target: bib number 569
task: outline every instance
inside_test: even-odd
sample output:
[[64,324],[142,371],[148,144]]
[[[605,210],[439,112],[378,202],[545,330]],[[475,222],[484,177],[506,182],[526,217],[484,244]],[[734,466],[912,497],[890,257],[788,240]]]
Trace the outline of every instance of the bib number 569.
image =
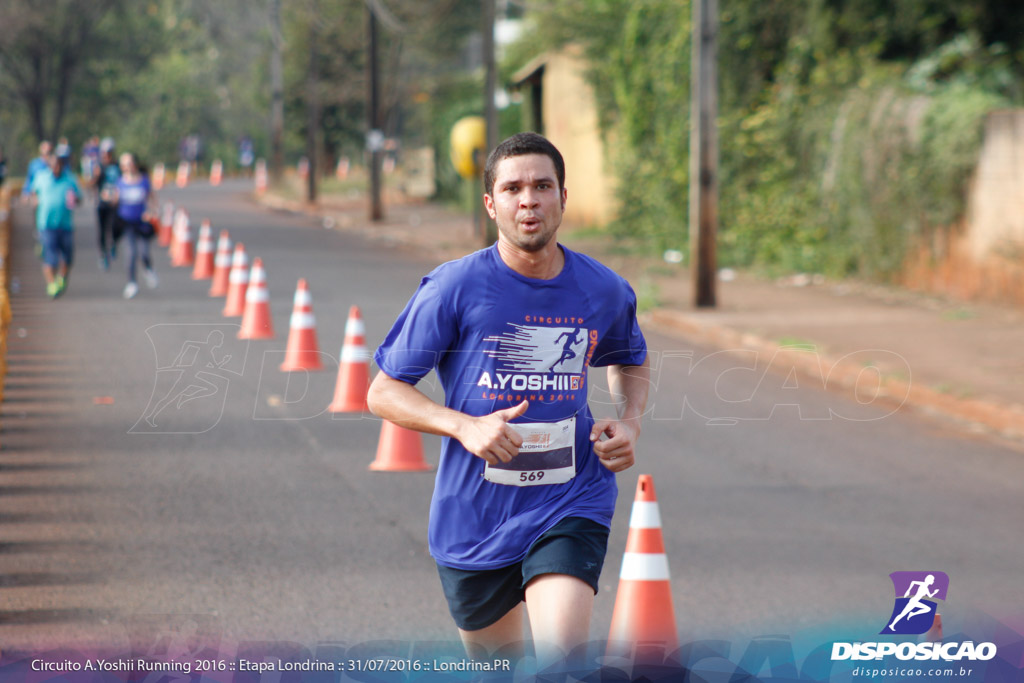
[[520,472],[520,481],[525,482],[529,482],[540,481],[544,476],[544,471],[537,471],[533,472]]

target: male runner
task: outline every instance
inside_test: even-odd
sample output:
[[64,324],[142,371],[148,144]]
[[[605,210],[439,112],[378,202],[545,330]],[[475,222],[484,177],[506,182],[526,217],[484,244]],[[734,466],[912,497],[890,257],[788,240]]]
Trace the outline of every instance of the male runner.
[[[439,267],[425,278],[374,357],[381,371],[370,386],[369,403],[374,413],[405,427],[445,437],[430,510],[429,543],[452,614],[471,657],[523,642],[524,599],[537,655],[545,663],[589,640],[589,624],[617,492],[614,474],[632,466],[648,391],[649,375],[645,341],[636,322],[636,297],[626,281],[592,259],[563,247],[555,240],[567,197],[562,156],[548,140],[537,134],[523,132],[501,143],[486,160],[484,204],[499,230],[498,244]],[[593,420],[587,402],[587,367],[606,366],[611,393],[619,398],[618,419]],[[445,389],[445,406],[437,404],[413,386],[435,368]],[[576,354],[565,339],[586,341]]]

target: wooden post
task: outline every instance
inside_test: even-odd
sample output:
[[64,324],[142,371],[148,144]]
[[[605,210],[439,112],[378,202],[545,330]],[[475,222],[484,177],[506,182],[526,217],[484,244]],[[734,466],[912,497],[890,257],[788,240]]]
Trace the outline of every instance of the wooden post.
[[[496,82],[497,78],[494,40],[495,0],[482,0],[482,49],[485,68],[484,108],[486,127],[486,147],[482,152],[480,163],[480,174],[482,179],[483,166],[489,154],[498,145],[498,120],[495,102]],[[497,241],[497,231],[495,223],[485,213],[481,211],[484,230],[482,232],[483,246],[488,246]],[[481,202],[482,198],[478,196],[475,201]]]
[[696,307],[716,307],[716,240],[718,215],[718,145],[716,124],[717,110],[717,46],[718,0],[693,0],[693,39],[691,73],[691,110],[689,223],[693,285],[693,302]]
[[318,180],[317,175],[319,171],[317,138],[320,124],[319,104],[319,88],[317,44],[317,19],[316,4],[314,0],[309,27],[309,62],[307,76],[307,107],[308,111],[307,134],[307,157],[308,163],[307,186],[307,201],[314,204],[317,200]]
[[281,26],[281,0],[271,0],[270,16],[272,49],[270,70],[271,90],[271,174],[275,182],[280,181],[283,173],[283,138],[284,116],[283,93],[283,71],[282,62],[283,40]]
[[370,197],[369,216],[372,221],[379,221],[383,219],[383,211],[381,197],[381,153],[382,135],[380,120],[378,51],[377,41],[378,35],[377,20],[372,4],[368,4],[368,118],[369,132],[367,138],[367,145],[370,158]]

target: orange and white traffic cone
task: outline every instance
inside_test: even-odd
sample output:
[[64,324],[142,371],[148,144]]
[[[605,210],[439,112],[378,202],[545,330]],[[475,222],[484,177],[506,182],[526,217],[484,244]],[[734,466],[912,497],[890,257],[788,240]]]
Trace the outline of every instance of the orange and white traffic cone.
[[375,461],[369,465],[369,469],[375,471],[410,472],[432,470],[431,466],[425,462],[423,455],[422,438],[418,432],[404,428],[388,420],[383,420]]
[[340,356],[339,369],[333,401],[328,408],[329,412],[335,413],[356,412],[368,412],[367,395],[369,384],[369,354],[366,349],[365,334],[365,326],[358,306],[351,306],[345,329],[345,337]]
[[350,162],[347,157],[341,157],[338,161],[335,172],[337,180],[343,180],[347,178],[349,172]]
[[192,241],[191,224],[187,212],[180,210],[181,214],[185,217],[180,221],[176,227],[174,238],[171,249],[171,267],[191,267],[194,263],[194,247]]
[[187,186],[189,179],[189,165],[186,161],[181,161],[178,166],[176,177],[176,187],[183,188]]
[[257,195],[262,195],[268,190],[268,175],[266,161],[262,159],[256,160],[254,175],[255,191]]
[[169,247],[169,254],[172,260],[174,260],[179,249],[179,235],[182,228],[182,224],[188,221],[187,211],[180,207],[175,210],[173,218],[165,245],[162,239],[160,245]]
[[195,260],[195,264],[192,275],[192,280],[202,280],[212,278],[215,267],[215,255],[211,224],[209,219],[204,219],[201,224],[197,246]]
[[269,306],[269,295],[266,283],[266,275],[261,258],[254,258],[245,297],[245,308],[240,329],[237,335],[239,339],[270,339],[274,337]]
[[243,243],[237,243],[235,246],[231,270],[229,276],[229,283],[225,306],[221,313],[225,317],[236,317],[244,315],[245,299],[249,279],[248,260]]
[[299,279],[294,297],[293,310],[290,320],[290,328],[285,359],[280,368],[282,371],[319,370],[323,369],[317,342],[315,323],[315,317],[312,311],[312,298],[305,279]]
[[666,652],[674,651],[679,644],[673,607],[668,563],[662,535],[660,515],[652,477],[640,474],[630,520],[630,525],[609,635],[609,649],[615,642],[624,643],[664,646]]
[[222,230],[219,237],[214,263],[211,287],[208,293],[209,297],[217,297],[226,296],[229,288],[229,279],[232,261],[231,241],[227,230]]
[[165,183],[166,177],[166,170],[163,162],[155,163],[152,174],[152,181],[153,189],[158,191],[162,189]]
[[167,247],[171,244],[175,214],[175,209],[172,202],[165,202],[163,205],[161,218],[159,228],[157,235],[158,244],[163,247]]
[[217,187],[221,182],[223,177],[223,165],[220,159],[212,161],[210,175],[210,184]]

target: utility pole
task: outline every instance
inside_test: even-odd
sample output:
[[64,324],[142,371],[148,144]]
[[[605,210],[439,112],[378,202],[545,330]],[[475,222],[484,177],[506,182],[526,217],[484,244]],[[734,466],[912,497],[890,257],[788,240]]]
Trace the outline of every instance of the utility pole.
[[[495,99],[497,77],[494,38],[495,10],[495,0],[482,0],[482,50],[485,69],[484,110],[486,129],[486,148],[482,152],[480,163],[480,173],[482,177],[484,163],[488,154],[498,145],[498,120]],[[486,215],[482,215],[484,227],[483,234],[484,246],[488,246],[497,241],[496,225]],[[479,195],[474,201],[483,201]]]
[[270,16],[272,49],[270,70],[271,84],[271,175],[276,183],[281,180],[283,169],[283,136],[284,116],[283,93],[283,71],[282,62],[283,40],[281,26],[281,0],[270,0]]
[[369,216],[372,221],[379,221],[383,219],[383,211],[381,197],[381,152],[383,145],[383,134],[380,123],[378,48],[378,32],[377,19],[372,3],[367,3],[368,17],[368,119],[367,150],[370,154],[370,197]]
[[318,171],[317,154],[318,150],[317,137],[319,126],[319,95],[317,41],[318,36],[316,3],[314,2],[309,25],[309,62],[307,76],[307,107],[308,111],[306,156],[308,161],[307,188],[307,201],[314,204],[317,199],[317,175]]
[[689,223],[694,307],[716,307],[716,240],[718,216],[718,145],[716,124],[717,112],[717,42],[718,0],[693,0],[693,25],[691,77],[691,109],[689,203]]

